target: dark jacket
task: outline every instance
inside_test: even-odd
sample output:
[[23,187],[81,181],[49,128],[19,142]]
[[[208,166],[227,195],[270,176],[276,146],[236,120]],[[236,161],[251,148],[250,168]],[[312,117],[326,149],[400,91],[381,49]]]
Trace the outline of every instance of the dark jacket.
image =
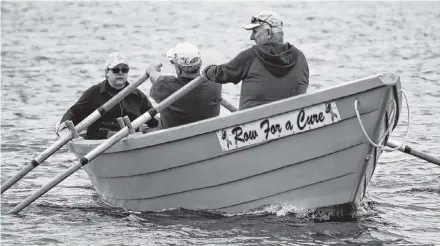
[[256,45],[238,54],[234,59],[227,63],[222,65],[211,65],[204,69],[204,73],[209,80],[219,83],[226,83],[231,82],[236,84],[242,81],[240,100],[240,109],[249,108],[286,98],[301,94],[306,93],[309,82],[309,71],[307,62],[305,56],[299,49],[288,43],[283,44],[277,43],[269,43],[271,44]]
[[[221,90],[223,86],[210,81],[206,81],[190,91],[168,107],[164,109],[161,113],[159,128],[163,129],[182,125],[214,117],[219,115],[220,111]],[[158,104],[192,80],[192,79],[170,76],[160,76],[153,85],[150,90],[150,95]]]
[[[131,122],[150,109],[152,105],[144,93],[142,93],[139,89],[135,89],[115,106],[114,106],[91,125],[87,128],[86,139],[105,139],[109,130],[114,131],[118,131],[121,129],[116,118],[128,116]],[[106,79],[102,82],[94,85],[85,91],[77,102],[71,107],[67,111],[62,117],[61,122],[68,120],[71,120],[75,126],[76,125],[122,90],[117,90],[110,86]],[[155,118],[147,122],[147,125],[151,127],[155,127],[159,124]],[[129,86],[127,82],[125,86]]]

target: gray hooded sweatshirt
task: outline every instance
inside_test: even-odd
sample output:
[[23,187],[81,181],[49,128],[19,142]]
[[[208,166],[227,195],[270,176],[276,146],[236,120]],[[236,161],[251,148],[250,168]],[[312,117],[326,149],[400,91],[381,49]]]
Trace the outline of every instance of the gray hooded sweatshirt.
[[232,83],[236,84],[242,81],[240,100],[240,109],[245,109],[294,96],[307,92],[307,88],[309,84],[309,71],[307,62],[305,56],[299,49],[288,43],[268,43],[270,44],[256,45],[240,53],[228,63],[221,65],[211,65],[204,69],[204,73],[208,80],[218,83]]

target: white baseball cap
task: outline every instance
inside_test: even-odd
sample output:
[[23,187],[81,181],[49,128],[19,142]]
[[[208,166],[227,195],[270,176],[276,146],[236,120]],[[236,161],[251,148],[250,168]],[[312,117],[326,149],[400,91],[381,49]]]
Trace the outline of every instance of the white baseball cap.
[[275,12],[269,11],[263,11],[256,15],[257,16],[252,16],[251,21],[251,23],[249,24],[242,25],[243,28],[247,30],[251,30],[255,28],[260,26],[265,23],[269,25],[272,28],[278,28],[282,29],[283,23],[279,14]]
[[105,63],[105,67],[111,69],[118,65],[119,64],[126,64],[128,67],[128,62],[126,57],[123,53],[119,52],[114,52],[110,54],[109,55]]
[[183,66],[193,66],[200,65],[202,61],[201,58],[199,51],[196,46],[195,46],[190,43],[178,43],[174,48],[169,50],[167,53],[167,57],[169,60],[173,60],[176,64]]

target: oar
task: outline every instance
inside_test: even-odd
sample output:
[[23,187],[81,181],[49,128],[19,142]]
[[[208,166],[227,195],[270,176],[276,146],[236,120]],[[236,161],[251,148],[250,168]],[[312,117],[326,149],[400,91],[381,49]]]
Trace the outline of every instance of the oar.
[[231,112],[233,112],[237,111],[237,108],[227,101],[222,98],[221,99],[220,104],[225,108]]
[[[149,75],[145,74],[140,77],[136,81],[125,88],[120,92],[92,113],[78,124],[75,128],[77,133],[79,133],[86,129],[110,109],[124,98],[133,91],[137,87],[148,79]],[[28,164],[14,176],[4,183],[1,187],[1,194],[8,189],[19,180],[36,167],[71,140],[75,136],[71,133],[60,137],[60,138],[49,147],[40,154]]]
[[[401,144],[392,140],[388,140],[386,144],[388,146],[392,148],[396,148],[400,146],[397,150],[401,151],[402,152],[416,157],[422,159],[426,161],[440,166],[440,159],[434,157],[420,151],[416,150],[413,148],[407,145],[402,145],[401,147]],[[227,109],[231,112],[234,112],[238,110],[233,106],[233,105],[226,101],[222,98],[221,102],[220,100],[221,105]]]
[[415,149],[405,144],[401,146],[402,145],[400,143],[390,140],[388,140],[386,144],[390,147],[392,148],[396,148],[399,146],[398,150],[402,152],[416,157],[422,159],[426,161],[440,166],[440,159],[434,157]]
[[[92,160],[129,134],[128,126],[125,127],[99,145],[80,159],[80,161],[70,167],[63,173],[59,175],[34,193],[7,213],[17,213],[44,194],[84,165],[88,164]],[[132,122],[132,126],[135,130],[141,125],[154,117],[158,113],[183,96],[201,83],[207,79],[203,77],[197,77],[160,103],[154,108],[151,109],[147,112],[140,116]]]

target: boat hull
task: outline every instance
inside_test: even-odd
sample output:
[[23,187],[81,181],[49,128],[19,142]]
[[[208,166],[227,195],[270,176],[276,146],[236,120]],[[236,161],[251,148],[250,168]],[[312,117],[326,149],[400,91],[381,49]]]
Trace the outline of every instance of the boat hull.
[[[116,144],[84,167],[102,200],[110,205],[136,211],[155,211],[170,208],[210,209],[231,212],[241,212],[276,203],[306,208],[326,207],[349,203],[358,204],[363,197],[380,155],[381,151],[370,144],[362,131],[355,111],[354,102],[358,99],[361,118],[366,131],[373,141],[378,142],[389,125],[388,116],[395,102],[400,111],[400,82],[397,76],[388,74],[370,77],[330,89],[283,100],[232,114],[187,125],[146,134],[133,134]],[[68,147],[80,158],[102,142],[98,140],[84,140],[78,137]],[[237,136],[238,128],[250,134]],[[273,123],[264,124],[265,120]],[[273,132],[269,126],[274,126]]]

